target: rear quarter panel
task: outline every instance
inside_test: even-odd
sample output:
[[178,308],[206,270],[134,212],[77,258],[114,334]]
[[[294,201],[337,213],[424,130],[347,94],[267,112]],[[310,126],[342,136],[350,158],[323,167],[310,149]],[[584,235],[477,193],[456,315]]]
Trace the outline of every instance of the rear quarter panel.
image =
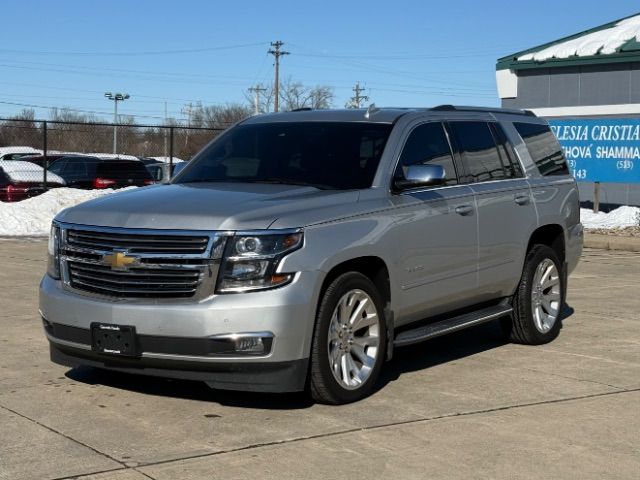
[[[507,118],[508,121],[501,121],[502,125],[519,158],[529,183],[538,220],[537,227],[548,225],[560,225],[564,232],[566,261],[567,261],[568,273],[572,272],[579,260],[582,251],[583,237],[583,230],[580,220],[580,212],[579,195],[576,180],[570,175],[542,176],[532,159],[526,145],[511,122],[516,121],[522,121],[522,119]],[[547,124],[544,119],[532,119],[532,123]]]

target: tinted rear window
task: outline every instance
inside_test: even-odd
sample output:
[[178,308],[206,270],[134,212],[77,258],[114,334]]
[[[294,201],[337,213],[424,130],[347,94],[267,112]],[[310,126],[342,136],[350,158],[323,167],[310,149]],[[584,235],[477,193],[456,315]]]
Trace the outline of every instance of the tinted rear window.
[[562,149],[548,125],[523,123],[513,123],[516,129],[524,141],[531,156],[534,162],[543,176],[554,175],[566,175],[570,174]]
[[524,176],[519,162],[513,149],[506,136],[500,124],[496,123],[491,123],[490,125],[497,144],[499,153],[503,163],[508,178],[519,178]]
[[116,160],[105,160],[97,164],[96,172],[96,176],[113,179],[148,179],[152,178],[151,175],[142,162],[138,161]]

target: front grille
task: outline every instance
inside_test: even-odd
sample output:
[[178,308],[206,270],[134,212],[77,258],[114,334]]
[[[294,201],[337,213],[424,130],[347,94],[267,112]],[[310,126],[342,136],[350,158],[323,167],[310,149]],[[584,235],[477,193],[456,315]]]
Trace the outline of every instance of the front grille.
[[156,253],[179,254],[201,254],[206,251],[209,240],[209,236],[193,236],[171,235],[114,233],[109,232],[82,230],[67,230],[67,245],[76,247],[94,249],[102,251],[111,251],[115,249],[125,249],[130,253]]
[[[216,237],[204,234],[177,233],[173,231],[165,234],[147,230],[105,229],[90,229],[63,228],[61,255],[66,284],[73,289],[97,295],[119,298],[132,298],[149,299],[202,297],[213,292],[219,261],[210,254],[216,243]],[[123,266],[109,264],[108,258],[121,253],[131,262]]]
[[101,294],[119,297],[153,297],[157,298],[166,297],[189,297],[195,294],[201,279],[202,273],[199,269],[176,269],[164,268],[160,269],[140,268],[131,268],[126,271],[113,270],[108,266],[71,261],[67,263],[71,285],[75,288]]

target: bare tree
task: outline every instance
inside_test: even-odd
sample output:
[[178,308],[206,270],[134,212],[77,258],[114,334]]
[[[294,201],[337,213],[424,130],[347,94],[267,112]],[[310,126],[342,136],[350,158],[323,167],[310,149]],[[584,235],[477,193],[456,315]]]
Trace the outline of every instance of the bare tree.
[[[317,85],[313,87],[305,86],[302,82],[293,80],[289,77],[280,85],[280,109],[288,111],[303,108],[311,108],[315,109],[330,108],[333,104],[335,96],[333,88],[325,85]],[[261,112],[270,112],[273,108],[275,92],[274,85],[266,86],[266,90],[260,97],[260,103],[259,107]],[[245,97],[250,105],[253,105],[254,99],[252,95],[245,93]]]
[[35,119],[35,110],[30,108],[24,108],[21,112],[11,117],[12,120],[17,120],[28,121],[33,122]]
[[234,103],[223,105],[214,105],[206,106],[198,105],[194,110],[192,114],[191,121],[192,126],[211,128],[219,128],[224,129],[229,127],[235,123],[252,115],[252,109],[245,105]]
[[303,108],[311,108],[315,109],[328,108],[332,105],[334,95],[333,90],[330,86],[317,85],[313,87],[306,86],[299,81],[294,81],[289,77],[281,87],[281,103],[284,110],[293,110]]
[[41,147],[42,143],[42,130],[40,126],[35,123],[35,111],[32,109],[23,109],[21,112],[13,116],[8,120],[0,123],[0,146],[17,145],[24,146]]

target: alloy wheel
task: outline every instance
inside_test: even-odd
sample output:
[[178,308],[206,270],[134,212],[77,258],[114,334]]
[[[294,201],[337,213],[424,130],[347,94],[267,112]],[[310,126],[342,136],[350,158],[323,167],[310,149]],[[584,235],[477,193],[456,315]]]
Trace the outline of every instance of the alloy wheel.
[[329,326],[328,339],[328,348],[329,364],[334,377],[343,388],[350,390],[358,389],[370,376],[376,362],[379,351],[381,320],[373,300],[367,293],[359,289],[349,291],[340,298],[333,312]]

